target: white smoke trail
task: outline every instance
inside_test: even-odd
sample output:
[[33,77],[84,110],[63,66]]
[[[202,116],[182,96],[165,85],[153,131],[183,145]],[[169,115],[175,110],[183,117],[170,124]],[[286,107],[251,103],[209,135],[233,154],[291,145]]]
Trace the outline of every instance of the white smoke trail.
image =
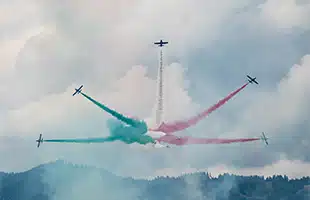
[[163,117],[163,111],[164,107],[163,102],[163,73],[164,69],[163,64],[163,51],[161,47],[160,49],[160,53],[158,73],[157,82],[157,96],[156,94],[157,100],[156,117],[156,127],[157,127],[162,123]]

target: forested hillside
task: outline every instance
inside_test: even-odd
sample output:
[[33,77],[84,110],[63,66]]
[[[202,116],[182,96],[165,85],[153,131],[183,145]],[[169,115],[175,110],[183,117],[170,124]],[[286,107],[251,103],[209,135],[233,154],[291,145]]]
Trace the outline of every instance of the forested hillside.
[[124,200],[133,199],[162,200],[194,200],[198,199],[235,200],[257,199],[276,200],[284,199],[291,200],[310,200],[310,177],[293,180],[288,179],[286,176],[275,176],[267,178],[256,176],[247,177],[225,174],[215,178],[210,177],[207,173],[199,173],[189,174],[175,178],[171,177],[159,177],[152,180],[135,180],[131,178],[123,178],[112,174],[104,170],[91,167],[78,166],[60,161],[53,163],[39,166],[28,171],[20,173],[0,173],[0,200],[36,200],[55,199],[59,200],[66,199],[75,199],[73,200],[86,199],[92,200],[99,199],[120,199]]

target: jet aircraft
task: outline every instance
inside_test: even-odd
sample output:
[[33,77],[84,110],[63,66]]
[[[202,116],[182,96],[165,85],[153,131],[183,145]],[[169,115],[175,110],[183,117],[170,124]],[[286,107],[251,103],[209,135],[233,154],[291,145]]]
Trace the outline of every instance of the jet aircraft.
[[247,75],[249,83],[253,84],[253,82],[257,84],[259,83],[256,81],[256,77],[252,78],[251,76]]
[[262,132],[261,140],[263,140],[267,146],[269,144],[267,140],[269,139],[265,136],[264,132]]
[[43,141],[42,134],[40,134],[38,140],[35,141],[38,143],[37,147],[39,148],[40,145]]
[[80,93],[82,91],[83,85],[82,85],[77,89],[75,89],[75,91],[72,96],[76,96],[75,95]]
[[160,47],[162,47],[166,44],[168,44],[168,42],[163,42],[163,40],[161,40],[158,42],[153,43],[157,45]]

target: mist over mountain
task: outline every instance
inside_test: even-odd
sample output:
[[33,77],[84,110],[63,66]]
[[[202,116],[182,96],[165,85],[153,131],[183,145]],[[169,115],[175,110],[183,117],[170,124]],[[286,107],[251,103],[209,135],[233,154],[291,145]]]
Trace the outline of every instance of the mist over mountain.
[[127,199],[139,199],[156,200],[161,199],[168,200],[176,199],[180,200],[191,199],[237,200],[256,199],[260,199],[273,200],[277,199],[298,200],[310,200],[310,177],[304,177],[300,179],[290,179],[286,176],[261,177],[259,176],[239,176],[227,174],[221,175],[217,177],[213,177],[209,174],[204,172],[187,174],[177,177],[157,177],[151,180],[136,179],[120,177],[102,169],[88,166],[77,165],[58,160],[58,161],[38,166],[30,170],[19,173],[0,173],[0,200],[40,200],[55,199],[59,200],[66,199],[73,199],[77,200],[82,199]]

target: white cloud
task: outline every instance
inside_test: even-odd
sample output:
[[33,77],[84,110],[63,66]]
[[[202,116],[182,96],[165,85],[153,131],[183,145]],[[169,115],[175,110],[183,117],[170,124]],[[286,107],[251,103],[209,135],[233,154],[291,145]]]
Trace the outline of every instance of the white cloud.
[[309,117],[309,112],[310,106],[309,102],[310,98],[310,79],[307,77],[310,72],[310,55],[305,55],[301,60],[301,64],[293,66],[285,77],[283,78],[274,91],[262,93],[259,97],[259,102],[255,102],[250,108],[246,110],[246,114],[244,118],[250,127],[251,131],[254,128],[263,131],[265,130],[271,134],[275,133],[279,134],[288,127],[303,121]]
[[[75,119],[79,121],[85,120],[85,116],[92,112],[99,113],[92,116],[96,117],[93,120],[97,121],[99,117],[105,119],[110,115],[100,113],[100,109],[90,103],[81,96],[73,98],[71,94],[74,87],[70,86],[65,93],[48,95],[35,102],[32,102],[21,108],[8,111],[7,126],[6,131],[20,135],[28,136],[46,129],[51,131],[60,126],[74,126],[77,122],[72,121]],[[86,94],[88,94],[97,100],[122,113],[128,116],[136,116],[142,119],[153,117],[151,113],[155,103],[156,88],[155,86],[156,78],[147,77],[146,72],[147,68],[140,66],[135,66],[109,88],[102,89],[95,93],[85,85],[83,89]],[[167,117],[172,120],[184,115],[190,113],[194,106],[191,99],[186,92],[183,84],[184,78],[183,69],[181,65],[175,63],[166,67],[166,85],[165,83],[166,93],[168,94],[166,103],[167,109]],[[89,126],[85,122],[84,126]]]
[[75,115],[74,108],[82,112],[83,108],[80,106],[82,105],[76,106],[76,99],[70,98],[72,91],[64,93],[65,94],[55,95],[55,94],[47,96],[36,102],[32,102],[23,107],[19,109],[12,110],[8,111],[6,127],[7,126],[6,132],[11,132],[19,135],[28,136],[36,134],[49,127],[54,127],[58,124],[65,122],[64,118],[68,117],[68,114]]
[[[45,94],[61,92],[76,80],[93,83],[94,87],[98,84],[107,84],[132,66],[141,63],[141,59],[155,61],[152,50],[153,41],[162,38],[171,39],[170,55],[179,56],[193,49],[204,46],[210,41],[217,38],[217,34],[224,20],[239,7],[243,7],[247,1],[229,2],[225,1],[215,3],[211,1],[202,2],[172,1],[136,1],[134,6],[129,6],[125,1],[109,1],[102,3],[95,1],[80,2],[78,3],[71,1],[61,5],[53,1],[43,1],[38,4],[38,8],[42,9],[38,16],[47,27],[55,27],[55,32],[48,37],[34,39],[28,43],[20,54],[17,64],[18,71],[14,81],[18,79],[15,90],[23,90],[27,87],[32,87],[37,93],[21,98],[27,100],[37,100],[36,96],[40,96]],[[53,80],[57,75],[58,81]],[[35,83],[41,82],[40,86]],[[108,11],[107,7],[113,9]]]
[[19,53],[23,48],[27,41],[31,38],[37,36],[41,34],[47,34],[51,33],[52,30],[50,30],[46,27],[39,27],[31,30],[26,31],[9,39],[4,40],[0,40],[0,57],[1,61],[0,72],[0,78],[2,85],[6,84],[9,79],[13,75],[15,63]]
[[267,22],[272,24],[281,29],[289,29],[297,27],[309,29],[307,28],[310,28],[309,24],[310,16],[310,2],[308,2],[303,4],[299,4],[298,5],[297,0],[268,0],[262,5],[261,6],[262,12],[262,16]]

